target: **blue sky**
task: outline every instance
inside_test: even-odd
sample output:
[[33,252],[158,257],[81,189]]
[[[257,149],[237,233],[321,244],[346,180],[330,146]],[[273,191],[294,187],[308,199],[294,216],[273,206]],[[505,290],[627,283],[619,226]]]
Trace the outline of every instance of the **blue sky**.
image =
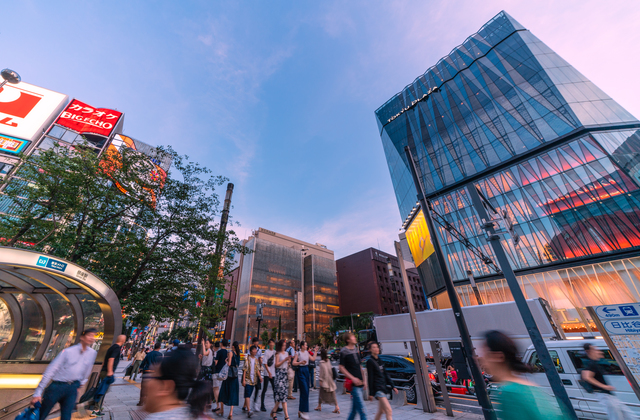
[[235,182],[232,217],[242,225],[236,230],[242,238],[260,226],[308,241],[323,243],[341,257],[373,245],[390,252],[401,222],[374,117],[375,110],[503,8],[637,117],[640,113],[638,77],[640,36],[640,3],[629,1],[374,1],[259,1],[233,2],[201,1],[97,1],[14,1],[11,12],[2,10],[0,67],[15,68],[26,82],[68,94],[97,107],[113,107],[126,113],[124,133],[154,145],[169,145]]

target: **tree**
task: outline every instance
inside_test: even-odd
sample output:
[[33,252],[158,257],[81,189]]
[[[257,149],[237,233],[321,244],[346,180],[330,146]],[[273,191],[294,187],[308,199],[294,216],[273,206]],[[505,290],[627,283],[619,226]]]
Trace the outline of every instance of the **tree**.
[[260,338],[264,345],[266,346],[269,340],[269,333],[266,329],[265,331],[263,331]]
[[[134,324],[146,324],[152,315],[159,319],[176,319],[187,313],[197,317],[202,316],[210,323],[221,319],[226,308],[223,296],[226,285],[224,279],[226,267],[216,276],[208,275],[211,268],[220,266],[220,261],[212,259],[218,234],[219,199],[216,190],[227,181],[223,176],[211,176],[211,171],[168,149],[157,148],[154,155],[172,160],[172,168],[166,176],[149,177],[148,157],[125,148],[118,154],[106,154],[102,157],[83,147],[56,147],[28,156],[22,156],[17,177],[6,186],[4,200],[9,202],[12,216],[0,218],[0,237],[6,246],[24,247],[70,260],[90,270],[109,284],[119,297],[123,308]],[[224,233],[223,254],[229,255],[247,252],[231,229]],[[200,303],[208,301],[214,304],[202,309]]]

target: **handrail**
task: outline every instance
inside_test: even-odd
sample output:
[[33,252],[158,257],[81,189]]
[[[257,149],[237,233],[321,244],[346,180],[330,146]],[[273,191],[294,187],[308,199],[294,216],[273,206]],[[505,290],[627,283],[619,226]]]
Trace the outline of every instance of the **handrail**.
[[24,397],[19,400],[13,402],[2,408],[0,408],[0,418],[4,418],[8,415],[14,414],[16,412],[24,408],[24,405],[19,405],[19,406],[12,409],[9,408],[9,407],[17,405],[24,402],[24,400],[27,400],[32,398],[33,397],[33,393],[30,394]]
[[[571,396],[568,398],[573,399],[579,401],[591,402],[600,403],[600,401],[599,400],[586,398],[580,397],[571,397]],[[622,403],[628,406],[635,407],[640,407],[640,404],[635,403],[631,403],[620,401]]]

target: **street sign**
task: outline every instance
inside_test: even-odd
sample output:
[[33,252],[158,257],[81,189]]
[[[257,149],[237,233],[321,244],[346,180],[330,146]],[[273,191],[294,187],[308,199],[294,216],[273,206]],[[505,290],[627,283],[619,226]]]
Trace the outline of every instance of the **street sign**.
[[587,308],[599,331],[602,335],[615,359],[618,363],[638,398],[640,397],[640,304],[635,303],[607,305]]
[[597,315],[600,319],[623,318],[640,317],[640,304],[636,303],[630,303],[632,304],[612,305],[607,305],[594,307]]

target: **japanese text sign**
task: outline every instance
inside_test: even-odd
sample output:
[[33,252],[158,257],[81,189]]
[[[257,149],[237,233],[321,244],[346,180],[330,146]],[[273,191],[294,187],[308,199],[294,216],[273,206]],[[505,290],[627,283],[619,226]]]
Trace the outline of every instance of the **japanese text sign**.
[[57,124],[71,129],[81,134],[86,133],[101,135],[107,137],[110,135],[122,115],[121,112],[109,109],[99,108],[95,108],[75,99],[74,98],[60,115],[56,121]]

